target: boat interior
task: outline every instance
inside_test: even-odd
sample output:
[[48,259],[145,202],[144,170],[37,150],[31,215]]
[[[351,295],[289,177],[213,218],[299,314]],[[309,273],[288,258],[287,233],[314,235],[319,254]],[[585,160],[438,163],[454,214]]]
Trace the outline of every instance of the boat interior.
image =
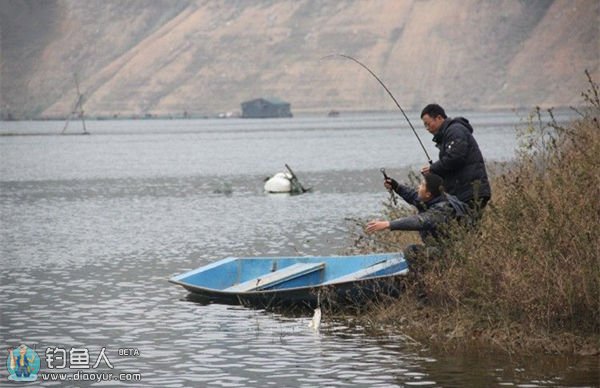
[[231,257],[172,278],[171,281],[178,284],[235,293],[239,293],[333,284],[341,283],[405,272],[407,271],[407,265],[401,254],[377,254],[360,256],[298,257],[255,257],[241,258]]

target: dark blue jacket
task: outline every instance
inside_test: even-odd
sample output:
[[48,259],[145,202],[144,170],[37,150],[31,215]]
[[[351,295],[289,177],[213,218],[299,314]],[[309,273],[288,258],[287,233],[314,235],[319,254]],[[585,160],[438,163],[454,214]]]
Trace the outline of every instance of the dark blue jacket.
[[396,220],[390,222],[390,230],[413,230],[418,231],[424,243],[429,238],[437,239],[444,234],[439,231],[440,227],[454,219],[458,219],[467,215],[467,206],[454,196],[445,193],[425,203],[421,201],[418,197],[417,191],[407,186],[392,181],[392,188],[408,203],[416,207],[418,211],[418,214],[406,217]]
[[468,120],[461,117],[453,119],[447,118],[438,132],[433,138],[439,151],[439,160],[431,164],[430,171],[444,178],[444,186],[447,193],[454,195],[463,202],[468,202],[476,198],[491,198],[491,190],[482,154],[476,141],[472,134],[473,129]]

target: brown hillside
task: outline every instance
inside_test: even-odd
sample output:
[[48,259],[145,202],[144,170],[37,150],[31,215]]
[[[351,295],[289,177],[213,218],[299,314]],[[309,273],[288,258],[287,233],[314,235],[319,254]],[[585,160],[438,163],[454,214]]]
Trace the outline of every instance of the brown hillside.
[[3,116],[9,112],[17,117],[65,116],[75,99],[74,74],[78,75],[86,100],[85,107],[87,115],[176,114],[210,114],[238,109],[241,101],[260,96],[276,96],[291,102],[293,111],[366,110],[392,110],[395,106],[369,74],[348,60],[319,58],[336,52],[356,56],[379,74],[406,109],[417,109],[433,99],[454,110],[573,105],[580,101],[579,92],[587,85],[583,72],[587,67],[596,79],[600,78],[600,2],[595,0],[555,1],[489,1],[485,0],[429,1],[394,0],[378,1],[216,1],[68,0],[50,1],[4,0],[0,9],[1,41],[0,106]]

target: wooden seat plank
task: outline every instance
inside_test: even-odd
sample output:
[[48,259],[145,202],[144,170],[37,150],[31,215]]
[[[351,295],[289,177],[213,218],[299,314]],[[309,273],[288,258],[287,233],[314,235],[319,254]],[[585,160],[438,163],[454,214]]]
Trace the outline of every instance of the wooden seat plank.
[[307,274],[323,269],[325,267],[325,263],[297,263],[273,272],[267,273],[259,277],[237,284],[225,289],[224,291],[237,292],[242,292],[257,291],[298,277]]

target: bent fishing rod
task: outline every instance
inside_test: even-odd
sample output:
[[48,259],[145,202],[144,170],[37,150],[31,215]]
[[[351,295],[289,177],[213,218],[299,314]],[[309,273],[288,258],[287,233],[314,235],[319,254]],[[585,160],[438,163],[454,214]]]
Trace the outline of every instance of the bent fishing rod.
[[331,54],[320,59],[325,59],[334,57],[339,56],[344,58],[349,59],[355,62],[368,71],[379,83],[383,87],[399,109],[407,121],[418,141],[426,156],[428,160],[429,164],[432,164],[432,160],[423,144],[414,127],[405,112],[400,105],[396,99],[387,87],[379,77],[370,69],[364,64],[355,58],[351,56],[343,54]]

